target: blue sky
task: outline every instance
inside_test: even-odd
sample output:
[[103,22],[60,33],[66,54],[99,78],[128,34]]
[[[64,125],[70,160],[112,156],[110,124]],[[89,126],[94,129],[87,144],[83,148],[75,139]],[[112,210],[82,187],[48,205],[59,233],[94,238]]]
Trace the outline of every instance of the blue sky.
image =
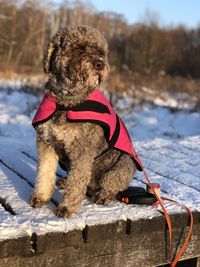
[[[123,14],[129,23],[135,23],[142,20],[144,17],[145,13],[149,10],[153,12],[160,22],[161,25],[170,26],[175,26],[179,24],[183,24],[188,27],[195,27],[200,24],[200,0],[91,0],[89,1],[85,0],[85,2],[89,2],[93,4],[97,11],[110,11],[118,13]],[[63,0],[52,0],[56,3],[59,3]]]

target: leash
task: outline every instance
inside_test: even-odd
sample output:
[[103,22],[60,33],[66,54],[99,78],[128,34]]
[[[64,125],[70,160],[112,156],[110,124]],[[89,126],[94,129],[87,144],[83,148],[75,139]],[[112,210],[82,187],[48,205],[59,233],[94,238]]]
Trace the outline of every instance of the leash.
[[[156,192],[156,191],[152,185],[152,184],[143,166],[141,166],[143,173],[148,183],[149,188],[151,189],[157,200],[157,202],[152,205],[155,206],[160,205],[161,208],[165,217],[167,223],[169,235],[170,256],[170,267],[175,267],[177,263],[181,257],[188,243],[192,233],[194,219],[193,221],[193,215],[190,209],[184,205],[179,203],[176,201],[172,199],[164,197],[160,197]],[[173,242],[172,231],[172,227],[170,218],[168,213],[166,209],[163,204],[163,201],[167,201],[172,202],[180,206],[181,208],[185,209],[188,215],[190,220],[190,224],[188,233],[183,244],[177,254],[173,257],[173,247],[172,240]],[[136,153],[137,157],[139,156]]]
[[[190,209],[184,205],[179,203],[176,201],[172,199],[164,197],[161,197],[162,200],[167,201],[174,203],[178,205],[182,208],[185,209],[185,210],[189,216],[190,220],[190,224],[188,233],[182,246],[178,252],[175,256],[173,260],[172,262],[171,260],[171,267],[175,267],[177,263],[181,257],[188,243],[192,233],[193,225],[194,222],[193,215]],[[156,204],[155,202],[154,206]],[[172,255],[172,252],[171,253]]]

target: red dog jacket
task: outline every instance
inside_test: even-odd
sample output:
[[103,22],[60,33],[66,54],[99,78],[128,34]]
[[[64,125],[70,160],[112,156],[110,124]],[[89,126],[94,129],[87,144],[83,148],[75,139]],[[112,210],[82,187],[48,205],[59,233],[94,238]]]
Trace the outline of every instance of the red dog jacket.
[[[129,154],[133,159],[137,166],[137,169],[141,171],[142,169],[142,164],[133,146],[131,139],[127,130],[121,118],[118,116],[109,102],[97,88],[96,90],[91,93],[85,101],[78,105],[69,109],[66,108],[66,117],[68,121],[89,122],[96,123],[103,127],[105,131],[105,136],[108,143],[108,148],[111,149],[112,148],[120,150]],[[46,93],[36,113],[32,122],[33,126],[34,126],[38,123],[44,122],[50,118],[56,110],[57,107],[55,99],[51,96]]]

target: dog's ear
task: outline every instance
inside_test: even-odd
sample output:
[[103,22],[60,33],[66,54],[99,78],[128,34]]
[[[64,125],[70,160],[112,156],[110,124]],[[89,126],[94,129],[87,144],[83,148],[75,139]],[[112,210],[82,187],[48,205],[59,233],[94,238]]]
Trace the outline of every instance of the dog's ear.
[[47,73],[51,72],[52,59],[54,58],[61,42],[61,35],[58,33],[57,33],[48,44],[47,51],[44,57],[44,72]]

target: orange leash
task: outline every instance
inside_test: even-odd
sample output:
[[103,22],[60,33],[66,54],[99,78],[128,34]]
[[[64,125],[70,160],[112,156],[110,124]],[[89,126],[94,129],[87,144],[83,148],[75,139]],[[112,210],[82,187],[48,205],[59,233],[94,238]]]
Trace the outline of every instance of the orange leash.
[[[142,165],[142,170],[150,188],[156,197],[157,198],[157,202],[152,205],[157,205],[159,204],[162,209],[163,212],[166,219],[167,224],[169,233],[170,254],[170,265],[171,267],[175,267],[177,263],[181,257],[188,243],[192,233],[193,225],[193,215],[189,208],[188,208],[182,204],[181,204],[174,200],[167,198],[163,197],[159,197],[155,191],[147,174]],[[173,259],[173,253],[172,234],[172,227],[170,218],[168,213],[165,207],[164,206],[162,201],[169,201],[177,204],[180,206],[185,209],[189,216],[190,220],[190,224],[189,231],[182,246],[179,251],[175,256]]]
[[155,195],[157,199],[159,204],[162,209],[165,216],[169,232],[169,236],[170,252],[170,262],[172,262],[172,230],[171,221],[167,211],[163,204],[161,199],[157,194],[154,189],[151,183],[150,179],[149,179],[147,174],[143,167],[142,168],[143,172],[150,188]]
[[177,204],[183,208],[185,209],[189,216],[190,220],[190,225],[188,233],[182,246],[171,263],[171,267],[175,267],[177,263],[181,257],[186,247],[186,246],[188,243],[192,233],[193,225],[194,222],[193,215],[190,209],[184,205],[179,203],[176,201],[168,198],[162,197],[163,200],[169,201]]

